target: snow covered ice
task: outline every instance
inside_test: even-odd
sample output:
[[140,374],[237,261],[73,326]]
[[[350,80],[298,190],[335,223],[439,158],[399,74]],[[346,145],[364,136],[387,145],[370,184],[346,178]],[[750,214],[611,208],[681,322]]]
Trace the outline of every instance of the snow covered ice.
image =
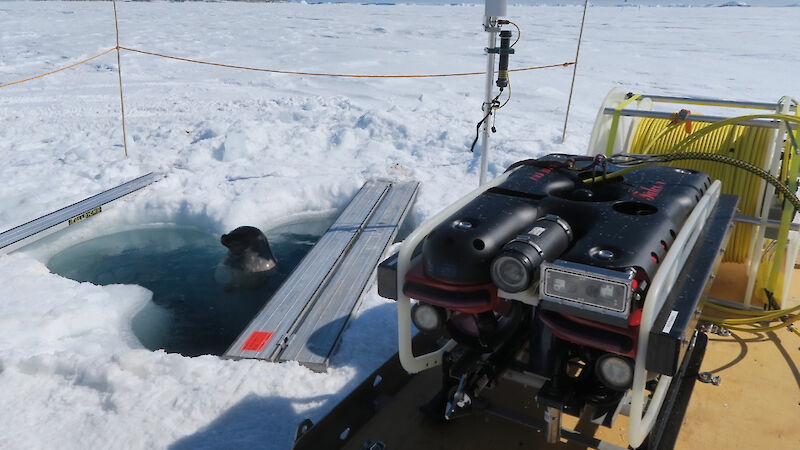
[[[372,290],[347,330],[329,371],[320,375],[293,363],[223,360],[214,356],[188,357],[145,350],[132,333],[129,320],[150,300],[150,292],[138,286],[81,284],[47,272],[46,258],[82,239],[164,221],[220,234],[243,224],[269,228],[306,212],[329,212],[343,207],[366,179],[381,177],[422,181],[414,214],[421,221],[477,186],[479,153],[468,152],[481,113],[483,76],[421,79],[352,79],[303,77],[223,69],[122,52],[129,158],[123,156],[115,54],[52,76],[0,90],[1,224],[2,231],[153,170],[167,177],[121,205],[84,222],[46,247],[0,257],[0,448],[289,448],[298,422],[307,417],[318,420],[396,349],[395,308]],[[798,8],[634,8],[594,7],[589,10],[567,140],[560,139],[571,68],[559,68],[511,74],[513,99],[497,116],[489,169],[495,176],[514,161],[551,152],[583,153],[597,109],[609,88],[620,86],[639,92],[771,101],[787,94],[800,95],[796,79],[800,66],[787,43],[800,16]],[[411,5],[196,3],[119,3],[121,45],[191,58],[259,67],[330,73],[391,74],[478,72],[484,69],[482,5]],[[113,12],[108,2],[1,2],[0,7],[0,84],[57,68],[115,46]],[[522,38],[511,61],[512,69],[573,60],[581,11],[579,7],[513,6],[508,16],[522,27]]]

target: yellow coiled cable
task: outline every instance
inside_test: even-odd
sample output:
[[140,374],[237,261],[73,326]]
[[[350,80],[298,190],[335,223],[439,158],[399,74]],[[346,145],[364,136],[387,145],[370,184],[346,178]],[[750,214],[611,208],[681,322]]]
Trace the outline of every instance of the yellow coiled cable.
[[[694,123],[692,128],[678,126],[685,123],[674,119],[642,119],[633,138],[630,153],[661,155],[662,163],[681,160],[680,166],[703,171],[712,177],[723,181],[723,191],[740,196],[740,211],[755,212],[761,190],[761,178],[770,182],[786,200],[800,211],[800,201],[794,194],[793,185],[785,186],[781,182],[790,171],[790,159],[783,161],[780,180],[757,168],[765,166],[766,152],[773,137],[770,129],[740,126],[736,123],[747,119],[768,118],[798,123],[800,119],[786,115],[752,115],[728,119],[719,124]],[[700,318],[732,330],[756,333],[786,328],[800,337],[800,330],[795,324],[800,321],[800,306],[776,311],[746,311],[709,304],[712,309],[737,316],[726,318],[704,315]],[[742,261],[747,258],[752,227],[739,224],[726,253],[729,261]],[[768,240],[765,248],[758,250],[763,261],[758,274],[759,282],[763,283],[774,268],[770,261],[775,257],[774,247],[775,241]],[[793,157],[790,144],[787,139],[785,158]],[[610,175],[621,175],[637,166],[633,166]],[[776,325],[767,324],[778,319],[784,323]],[[653,164],[643,161],[644,165]]]
[[[737,125],[727,125],[708,133],[681,148],[681,152],[715,153],[746,161],[758,167],[764,167],[772,132],[771,128],[752,127]],[[762,179],[755,175],[727,165],[722,165],[709,161],[678,161],[670,165],[706,172],[712,179],[722,180],[722,192],[739,196],[739,209],[743,215],[756,216],[760,189]],[[632,140],[630,153],[657,155],[672,153],[677,144],[690,135],[685,128],[668,119],[642,118]],[[747,260],[752,232],[752,224],[737,224],[733,232],[724,257],[724,261],[741,263]],[[697,132],[712,124],[694,121],[691,132]]]

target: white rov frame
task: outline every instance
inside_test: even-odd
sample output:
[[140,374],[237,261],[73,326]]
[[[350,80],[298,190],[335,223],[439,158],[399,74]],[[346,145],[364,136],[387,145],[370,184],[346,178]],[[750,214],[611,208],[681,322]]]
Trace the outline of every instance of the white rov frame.
[[398,254],[397,276],[398,351],[401,363],[405,370],[411,373],[416,373],[426,369],[440,365],[442,354],[456,346],[455,341],[451,340],[438,350],[421,356],[412,355],[411,339],[410,299],[404,293],[402,288],[405,277],[410,268],[411,257],[414,250],[432,230],[437,225],[485,191],[502,183],[508,178],[510,171],[477,188],[453,204],[449,206],[416,228],[404,241]]
[[711,213],[716,206],[720,195],[721,182],[715,181],[709,188],[682,227],[655,276],[646,296],[641,320],[633,381],[628,439],[631,446],[637,448],[652,429],[672,378],[664,375],[660,377],[657,387],[649,402],[646,413],[644,412],[645,402],[645,386],[647,374],[645,364],[649,341],[649,334],[658,313],[662,307],[696,242],[698,237],[702,232]]
[[[686,221],[660,266],[649,289],[642,314],[632,390],[632,399],[629,430],[629,443],[637,448],[652,428],[671,381],[671,377],[662,376],[645,412],[645,386],[647,374],[645,363],[650,331],[656,318],[673,286],[719,198],[721,183],[717,181],[712,184]],[[511,173],[506,173],[471,192],[421,225],[404,241],[398,256],[397,276],[398,352],[401,363],[406,372],[415,373],[440,365],[444,353],[456,346],[455,341],[451,340],[434,352],[417,356],[412,353],[411,341],[410,299],[403,292],[402,288],[405,277],[409,270],[413,251],[432,230],[437,225],[485,191],[504,182]]]
[[[630,150],[634,136],[642,117],[654,117],[669,118],[670,113],[653,111],[653,103],[669,103],[770,111],[780,114],[789,114],[799,107],[791,97],[785,96],[775,103],[764,103],[688,97],[677,97],[643,94],[639,100],[619,111],[619,118],[617,137],[612,144],[612,153],[624,153]],[[749,246],[749,258],[747,262],[747,270],[748,282],[745,297],[745,306],[750,306],[761,261],[761,253],[755,250],[763,247],[766,230],[769,225],[769,212],[775,197],[775,188],[762,179],[759,186],[760,195],[757,204],[755,221],[744,218],[740,220],[754,225]],[[589,143],[587,155],[605,154],[613,116],[617,107],[627,99],[627,91],[620,88],[613,88],[607,95],[597,115]],[[770,142],[763,169],[776,177],[779,173],[781,160],[779,150],[783,143],[784,133],[788,131],[784,123],[767,120],[751,120],[741,124],[747,125],[774,128],[773,138]],[[785,301],[788,297],[795,256],[800,248],[800,233],[792,231],[789,238],[785,271],[788,275],[779,298]],[[688,115],[689,120],[715,123],[728,117],[703,115]],[[794,220],[793,231],[800,222],[800,214]],[[781,307],[794,306],[785,303]]]

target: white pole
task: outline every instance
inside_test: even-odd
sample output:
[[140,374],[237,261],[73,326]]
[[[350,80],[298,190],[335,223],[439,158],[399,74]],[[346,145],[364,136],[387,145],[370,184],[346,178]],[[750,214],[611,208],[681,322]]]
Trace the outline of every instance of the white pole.
[[488,50],[496,48],[496,40],[499,30],[498,19],[507,16],[507,0],[485,0],[485,13],[484,30],[489,33],[487,49],[487,62],[485,94],[485,98],[482,109],[484,120],[482,126],[481,157],[479,179],[479,185],[482,185],[489,181],[488,172],[489,137],[491,118],[494,80],[495,62],[495,53]]
[[[481,128],[482,132],[479,185],[483,185],[488,180],[488,167],[489,137],[491,117],[486,117]],[[482,109],[484,116],[491,114],[494,80],[495,53],[487,53],[487,62],[485,92],[485,98]],[[498,33],[496,25],[497,17],[486,17],[486,26],[489,34],[487,48],[491,49],[495,47],[496,43],[496,38]]]

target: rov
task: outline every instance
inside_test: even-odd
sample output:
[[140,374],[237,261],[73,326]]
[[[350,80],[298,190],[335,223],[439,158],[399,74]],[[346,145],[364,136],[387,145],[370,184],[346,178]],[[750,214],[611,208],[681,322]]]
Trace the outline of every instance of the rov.
[[[644,298],[663,260],[683,226],[711,185],[709,177],[701,172],[654,165],[626,171],[623,176],[611,176],[623,168],[592,157],[553,155],[516,164],[500,183],[450,208],[451,214],[425,231],[427,235],[410,258],[403,256],[385,261],[378,278],[380,295],[396,299],[399,292],[417,301],[410,313],[410,320],[423,332],[450,338],[452,344],[435,353],[415,357],[401,335],[401,360],[407,370],[415,372],[441,363],[444,381],[441,391],[425,409],[449,419],[465,412],[483,389],[490,387],[509,366],[522,364],[526,371],[540,377],[544,383],[537,396],[539,404],[574,413],[590,405],[598,417],[612,417],[623,402],[625,392],[632,387]],[[399,329],[408,329],[408,320],[398,306]],[[681,354],[665,352],[659,359],[680,358]],[[397,271],[406,276],[398,280]]]

